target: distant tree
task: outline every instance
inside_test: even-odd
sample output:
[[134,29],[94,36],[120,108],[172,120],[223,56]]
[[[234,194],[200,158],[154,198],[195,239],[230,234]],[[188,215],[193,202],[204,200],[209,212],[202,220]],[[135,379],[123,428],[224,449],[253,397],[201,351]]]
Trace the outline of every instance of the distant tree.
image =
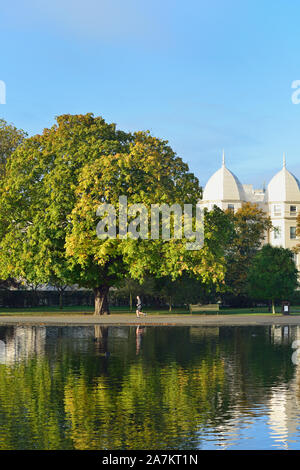
[[156,280],[156,294],[162,301],[168,305],[170,312],[174,305],[184,306],[188,307],[188,304],[199,303],[208,303],[208,301],[215,300],[219,293],[220,289],[220,285],[204,283],[200,280],[188,273],[184,273],[182,276],[175,280],[170,277],[164,277]]
[[173,303],[174,301],[174,297],[179,294],[180,289],[182,281],[183,281],[182,276],[180,279],[174,280],[169,276],[167,277],[159,278],[157,281],[157,293],[160,298],[168,305],[170,313],[172,310]]
[[227,268],[225,281],[227,290],[236,296],[245,295],[247,288],[247,275],[253,258],[262,245],[267,231],[273,227],[270,219],[264,211],[255,204],[249,203],[244,203],[241,208],[234,213],[231,210],[226,212],[232,219],[234,226],[234,236],[229,248],[226,253],[226,260]]
[[126,277],[120,284],[118,291],[118,295],[124,295],[128,297],[130,311],[133,310],[136,303],[136,296],[139,295],[140,297],[151,296],[151,297],[157,295],[155,288],[155,282],[153,278],[149,277],[145,278],[142,283],[135,279],[129,278],[131,277]]
[[267,300],[272,302],[272,313],[275,314],[275,301],[286,299],[292,296],[298,284],[298,274],[293,257],[293,251],[279,247],[274,247],[269,244],[267,244],[256,254],[252,261],[247,278],[248,284],[248,292],[251,298],[258,300]]
[[9,278],[5,280],[0,280],[0,289],[4,290],[13,288],[14,289],[20,289],[22,288],[22,284],[21,281],[16,281],[18,280],[11,278]]

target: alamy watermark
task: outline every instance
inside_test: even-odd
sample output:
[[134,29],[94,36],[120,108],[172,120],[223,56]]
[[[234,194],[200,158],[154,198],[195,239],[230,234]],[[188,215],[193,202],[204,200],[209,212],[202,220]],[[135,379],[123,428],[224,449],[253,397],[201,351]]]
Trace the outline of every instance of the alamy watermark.
[[294,104],[300,104],[300,80],[294,80],[292,83],[291,88],[296,90],[292,93],[292,97],[291,97],[293,105]]
[[151,204],[150,210],[143,203],[133,204],[128,207],[126,196],[119,196],[118,211],[114,205],[108,203],[104,203],[99,206],[96,215],[103,218],[98,222],[96,229],[97,235],[102,241],[108,238],[114,239],[118,238],[122,240],[126,238],[148,240],[163,240],[180,239],[184,238],[188,240],[186,247],[187,250],[199,250],[203,247],[204,239],[204,214],[199,205],[183,204],[183,211],[181,205],[177,204],[170,205],[166,204]]
[[0,104],[6,104],[6,85],[4,81],[0,80]]

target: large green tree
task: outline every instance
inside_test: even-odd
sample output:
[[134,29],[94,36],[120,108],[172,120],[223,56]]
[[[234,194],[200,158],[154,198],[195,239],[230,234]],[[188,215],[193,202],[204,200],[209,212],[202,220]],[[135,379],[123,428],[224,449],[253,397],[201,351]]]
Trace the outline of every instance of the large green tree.
[[126,276],[141,280],[148,274],[156,277],[170,275],[175,279],[186,271],[193,273],[204,282],[220,283],[224,278],[224,250],[231,231],[231,222],[222,211],[217,210],[207,215],[205,220],[207,236],[202,250],[194,251],[186,250],[187,239],[166,241],[160,240],[123,239],[98,239],[95,228],[99,220],[96,211],[101,203],[111,203],[118,209],[119,195],[127,195],[129,206],[134,203],[142,203],[149,208],[151,204],[196,203],[202,193],[197,178],[189,172],[188,167],[172,150],[167,143],[144,132],[130,134],[117,130],[115,124],[107,124],[102,118],[88,115],[65,115],[57,117],[57,124],[50,129],[45,129],[42,135],[37,135],[25,140],[17,149],[7,163],[6,176],[0,188],[0,274],[26,278],[30,282],[50,282],[56,285],[76,284],[95,290],[95,314],[109,313],[107,298],[108,290]]
[[45,129],[42,135],[37,135],[25,140],[8,160],[5,180],[1,183],[0,236],[1,243],[0,272],[7,276],[12,275],[26,279],[29,283],[51,283],[56,286],[77,283],[82,286],[91,285],[82,274],[81,266],[70,263],[70,258],[66,256],[65,249],[66,234],[72,229],[71,213],[76,203],[76,190],[80,174],[84,166],[106,155],[113,155],[128,148],[128,144],[133,136],[117,130],[115,124],[107,124],[101,117],[95,118],[90,114],[73,116],[64,115],[57,118],[57,124],[50,129]]
[[[108,289],[126,275],[141,282],[147,276],[159,278],[169,277],[174,281],[187,272],[205,284],[212,283],[218,286],[224,282],[225,268],[224,250],[232,234],[233,227],[230,220],[218,207],[210,213],[206,213],[204,221],[205,231],[204,245],[201,250],[187,250],[187,239],[155,240],[132,239],[120,240],[120,238],[103,240],[95,238],[96,210],[103,199],[112,203],[117,207],[119,194],[127,194],[129,203],[142,203],[149,208],[150,204],[167,202],[171,204],[196,203],[199,196],[198,182],[187,171],[186,165],[167,147],[166,151],[172,153],[162,171],[157,173],[154,168],[159,168],[163,151],[157,152],[157,146],[161,147],[161,141],[145,134],[136,134],[135,142],[131,144],[130,155],[118,155],[114,159],[104,158],[85,168],[78,186],[78,201],[72,213],[72,231],[66,236],[66,252],[71,258],[73,263],[81,265],[82,273],[90,273],[95,295],[97,306],[97,298],[102,308]],[[121,167],[123,176],[120,180],[118,167]],[[172,174],[176,165],[176,179]],[[142,138],[143,146],[139,142]]]
[[293,257],[293,251],[279,247],[274,247],[269,244],[267,244],[256,254],[252,262],[248,275],[248,285],[249,295],[256,300],[268,300],[272,302],[272,313],[275,313],[275,301],[287,299],[293,294],[298,284],[298,274]]

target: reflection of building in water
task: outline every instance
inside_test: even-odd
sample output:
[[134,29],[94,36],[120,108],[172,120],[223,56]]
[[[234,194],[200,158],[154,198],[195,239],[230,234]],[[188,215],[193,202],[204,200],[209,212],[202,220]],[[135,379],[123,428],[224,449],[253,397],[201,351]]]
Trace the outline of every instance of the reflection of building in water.
[[[294,340],[300,339],[300,327],[288,325],[270,326],[266,331],[268,339],[273,347],[284,346],[281,354],[288,354],[285,361],[290,361],[290,366],[283,363],[283,370],[278,369],[277,375],[273,377],[274,382],[270,382],[267,386],[264,382],[253,383],[251,379],[247,384],[240,360],[240,354],[236,355],[224,356],[227,392],[230,397],[234,397],[234,406],[230,408],[230,412],[227,419],[213,426],[211,431],[213,440],[218,436],[218,446],[222,448],[229,448],[247,440],[247,448],[251,448],[251,438],[254,449],[259,439],[256,429],[264,427],[268,430],[261,433],[263,441],[259,443],[259,449],[265,444],[265,448],[284,449],[294,448],[299,439],[300,411],[300,365],[292,365],[292,355],[294,351],[291,346]],[[292,378],[287,381],[286,374],[288,370],[293,372]],[[268,366],[272,368],[272,363],[267,362]],[[256,352],[260,355],[260,349]],[[264,360],[263,355],[260,360]]]
[[92,340],[97,342],[99,351],[103,350],[106,353],[114,350],[119,351],[121,343],[124,350],[124,343],[127,344],[129,337],[129,328],[120,327],[80,326],[69,326],[65,327],[53,326],[18,326],[12,327],[0,327],[0,364],[11,364],[26,359],[35,355],[44,355],[46,348],[56,349],[60,345],[62,341],[74,350],[79,350],[84,353],[89,350]]
[[216,434],[218,438],[217,447],[224,450],[236,445],[236,443],[240,441],[241,436],[240,423],[241,423],[243,414],[240,409],[236,409],[231,411],[231,417],[222,423],[217,425],[215,429],[213,430],[212,434],[213,440],[215,437]]
[[289,449],[290,444],[299,440],[300,399],[300,365],[296,365],[294,378],[284,387],[283,386],[277,387],[273,390],[269,403],[269,422],[268,422],[271,432],[270,431],[271,436],[274,441],[274,446],[280,446]]
[[285,325],[287,326],[279,325],[272,325],[270,328],[270,335],[271,339],[274,344],[281,344],[286,343],[286,344],[297,339],[300,339],[300,327],[298,326],[291,326]]
[[[300,378],[300,366],[296,364],[294,378],[288,384],[277,387],[272,390],[272,394],[269,401],[269,420],[270,434],[275,446],[280,446],[285,448],[289,448],[289,444],[296,441],[292,438],[298,433],[300,412],[299,390]],[[275,326],[274,324],[271,328],[271,338],[275,344],[288,344],[292,345],[293,340],[300,339],[300,326]],[[291,358],[294,350],[291,347]]]
[[7,334],[5,338],[2,338],[2,345],[0,357],[1,364],[11,364],[27,358],[35,354],[44,355],[46,335],[46,327],[36,326],[17,326],[10,330],[10,334]]
[[46,326],[46,336],[49,340],[53,339],[55,340],[62,337],[67,338],[75,339],[77,340],[90,338],[94,337],[94,326]]

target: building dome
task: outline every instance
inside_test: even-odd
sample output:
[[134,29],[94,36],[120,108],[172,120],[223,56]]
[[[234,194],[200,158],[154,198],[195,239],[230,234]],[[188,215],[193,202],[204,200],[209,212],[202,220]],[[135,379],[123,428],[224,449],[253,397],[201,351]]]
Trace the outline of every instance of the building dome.
[[222,167],[211,176],[206,185],[203,194],[203,201],[245,201],[245,195],[244,190],[242,185],[238,179],[231,171],[227,169],[225,165],[224,156],[223,157],[223,163]]
[[291,173],[287,170],[285,164],[285,159],[284,164],[282,170],[280,171],[273,177],[268,186],[268,200],[274,202],[300,202],[300,184],[297,178]]

